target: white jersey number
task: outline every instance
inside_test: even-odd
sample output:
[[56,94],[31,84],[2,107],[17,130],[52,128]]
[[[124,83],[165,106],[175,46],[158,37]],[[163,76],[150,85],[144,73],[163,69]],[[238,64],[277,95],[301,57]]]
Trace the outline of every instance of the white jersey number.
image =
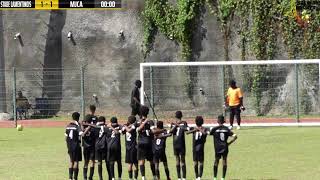
[[156,145],[160,145],[161,141],[161,139],[157,139],[156,141]]
[[115,131],[112,131],[111,138],[115,138]]
[[220,137],[221,141],[225,141],[225,134],[224,133],[220,133]]
[[72,139],[73,139],[73,131],[72,129],[69,133],[69,138]]
[[180,128],[179,126],[177,129],[176,136],[179,136]]
[[131,141],[131,137],[132,137],[131,133],[126,132],[126,139],[127,141]]
[[195,139],[196,140],[197,140],[201,139],[202,135],[202,133],[200,132],[196,132]]
[[150,132],[149,131],[151,130],[146,130],[146,135],[149,136],[150,136]]

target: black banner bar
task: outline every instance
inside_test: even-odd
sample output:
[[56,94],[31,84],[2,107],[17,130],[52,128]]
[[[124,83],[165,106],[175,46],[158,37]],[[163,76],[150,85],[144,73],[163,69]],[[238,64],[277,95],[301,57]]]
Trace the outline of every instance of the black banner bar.
[[95,6],[95,0],[77,0],[79,1],[75,0],[76,1],[72,0],[59,0],[59,8],[66,8],[71,9],[76,8],[74,9],[79,8],[94,8]]
[[95,0],[95,8],[120,8],[122,7],[121,2],[121,0]]
[[6,0],[1,0],[0,3],[0,8],[4,9],[5,8],[20,8],[27,9],[31,8],[29,9],[35,8],[35,0],[21,0],[23,1],[15,0],[10,0],[12,1]]

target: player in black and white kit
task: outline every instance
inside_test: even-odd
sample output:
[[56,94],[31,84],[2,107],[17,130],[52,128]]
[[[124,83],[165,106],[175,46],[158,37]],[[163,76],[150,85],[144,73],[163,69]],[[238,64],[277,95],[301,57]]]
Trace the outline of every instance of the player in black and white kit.
[[[99,180],[103,180],[102,169],[102,164],[103,160],[106,160],[107,155],[107,133],[109,129],[105,124],[105,120],[106,121],[104,116],[100,116],[96,125],[89,125],[94,128],[94,135],[96,139],[95,140],[95,159],[97,160],[98,164],[98,170]],[[109,170],[109,166],[106,161],[106,166],[109,176],[110,176]]]
[[182,169],[182,174],[183,180],[187,179],[186,178],[186,171],[185,156],[186,152],[185,141],[185,132],[189,130],[189,128],[186,121],[182,121],[181,119],[183,116],[181,111],[177,111],[175,114],[176,121],[170,125],[172,127],[170,131],[173,135],[173,144],[174,154],[176,158],[176,169],[178,177],[178,180],[181,180],[181,171]]
[[[229,150],[228,146],[234,142],[237,138],[236,134],[233,133],[228,127],[224,126],[225,120],[223,115],[219,115],[221,116],[218,116],[218,122],[219,126],[210,129],[209,135],[213,135],[214,139],[215,154],[214,171],[214,180],[217,180],[217,176],[219,161],[222,156],[223,162],[223,169],[222,180],[224,180],[226,174],[227,168],[227,158]],[[232,137],[232,141],[228,142],[228,137]]]
[[[83,172],[84,180],[87,180],[87,174],[89,162],[90,162],[90,169],[89,180],[92,180],[94,174],[95,158],[95,143],[94,128],[91,128],[86,135],[83,136],[82,141],[83,150],[84,162]],[[86,115],[85,119],[82,123],[83,129],[87,128],[88,126],[88,124],[94,124],[94,126],[97,122],[97,116],[95,116],[96,107],[94,105],[90,105],[89,110],[90,108],[90,114]]]
[[137,129],[138,133],[138,152],[137,150],[139,164],[140,166],[140,170],[142,178],[142,180],[145,180],[145,160],[149,161],[151,169],[154,179],[156,179],[155,170],[155,166],[153,162],[153,158],[152,145],[153,135],[152,130],[154,127],[154,122],[148,119],[147,118],[149,112],[149,108],[145,106],[141,106],[140,110],[141,114],[142,117]]
[[126,147],[126,154],[125,163],[129,164],[128,165],[128,168],[129,180],[132,180],[133,178],[133,166],[135,166],[134,173],[134,179],[136,180],[138,177],[138,168],[137,149],[137,144],[136,137],[137,139],[136,124],[136,117],[134,116],[130,116],[129,115],[127,124],[123,126],[122,131],[124,135],[125,133]]
[[[172,133],[168,133],[165,131],[159,134],[155,134],[154,137],[152,149],[153,151],[153,161],[155,165],[157,180],[160,180],[160,173],[159,166],[160,162],[163,162],[164,167],[167,179],[168,180],[172,179],[170,177],[169,170],[167,162],[167,157],[165,152],[166,150],[166,138],[172,135],[170,134]],[[160,130],[164,130],[163,123],[163,121],[158,121],[157,124],[157,128],[153,129],[155,131],[159,130],[158,133]]]
[[204,149],[207,135],[207,130],[203,127],[202,126],[204,122],[203,117],[201,116],[197,116],[195,120],[196,126],[198,127],[196,127],[191,130],[187,132],[187,134],[192,133],[193,133],[193,153],[194,169],[196,177],[196,180],[200,180],[202,176],[203,172],[204,153]]
[[118,168],[118,175],[119,179],[121,179],[122,173],[121,153],[121,128],[121,127],[118,123],[118,121],[116,117],[112,117],[110,120],[110,125],[108,125],[107,136],[107,161],[109,165],[110,168],[109,177],[113,180],[115,179],[114,169],[114,165],[116,161],[117,162]]
[[70,156],[69,176],[69,180],[77,180],[78,178],[78,174],[79,170],[78,166],[79,161],[82,161],[81,146],[81,141],[80,136],[84,135],[91,128],[89,127],[83,132],[79,123],[80,114],[78,112],[74,112],[72,115],[72,121],[67,125],[65,133],[66,138],[66,142],[69,156]]

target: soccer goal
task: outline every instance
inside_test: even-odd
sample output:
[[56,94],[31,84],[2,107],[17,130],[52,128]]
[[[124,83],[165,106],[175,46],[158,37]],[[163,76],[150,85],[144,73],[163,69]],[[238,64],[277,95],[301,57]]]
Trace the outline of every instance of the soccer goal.
[[142,81],[141,94],[141,103],[154,107],[156,113],[159,119],[173,119],[175,111],[182,110],[185,119],[193,120],[195,116],[201,115],[205,117],[207,124],[214,124],[216,117],[220,114],[226,114],[226,119],[228,122],[228,111],[223,107],[230,80],[235,80],[238,86],[243,91],[246,110],[241,113],[243,126],[309,126],[320,125],[320,59],[307,59],[303,60],[279,60],[257,61],[230,61],[186,62],[152,62],[140,64],[140,80]]

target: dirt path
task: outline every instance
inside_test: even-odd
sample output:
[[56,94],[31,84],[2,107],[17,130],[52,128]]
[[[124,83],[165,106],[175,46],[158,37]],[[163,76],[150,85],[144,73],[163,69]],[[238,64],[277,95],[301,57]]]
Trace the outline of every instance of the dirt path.
[[[65,127],[68,123],[68,121],[47,120],[47,119],[42,120],[36,119],[38,120],[19,120],[17,124],[21,124],[25,127],[41,128],[42,127]],[[250,120],[245,120],[247,119],[242,120],[242,123],[291,123],[295,123],[295,120],[291,118],[280,118],[254,119],[250,118]],[[0,121],[0,128],[14,128],[16,124],[12,121]],[[320,123],[320,118],[304,118],[300,120],[300,122],[305,123],[309,123],[316,122]],[[206,119],[205,122],[207,124],[212,124],[216,123],[216,120],[210,119]],[[194,124],[194,120],[190,119],[186,121],[190,124]],[[121,120],[120,123],[124,123],[126,121]],[[170,122],[170,119],[169,121],[166,122]]]

